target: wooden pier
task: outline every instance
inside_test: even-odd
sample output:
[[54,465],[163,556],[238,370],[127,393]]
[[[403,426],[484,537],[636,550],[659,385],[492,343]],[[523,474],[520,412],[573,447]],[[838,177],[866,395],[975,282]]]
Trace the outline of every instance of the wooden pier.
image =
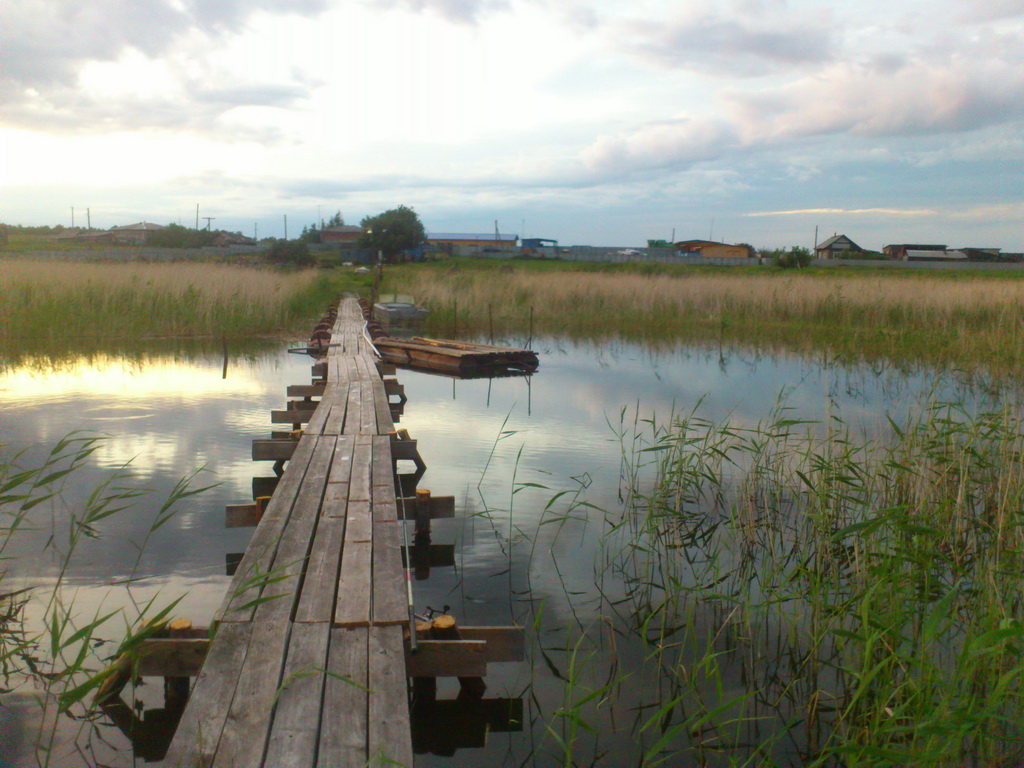
[[396,384],[384,382],[364,331],[364,318],[355,300],[344,300],[339,307],[325,364],[314,370],[327,372],[324,380],[295,388],[294,396],[319,396],[319,402],[299,401],[273,413],[273,422],[292,425],[291,435],[254,446],[254,458],[288,461],[269,501],[262,508],[259,522],[217,616],[217,629],[163,764],[182,767],[329,766],[333,768],[373,765],[413,766],[405,643],[409,618],[402,555],[402,534],[395,479],[394,425],[388,396]]

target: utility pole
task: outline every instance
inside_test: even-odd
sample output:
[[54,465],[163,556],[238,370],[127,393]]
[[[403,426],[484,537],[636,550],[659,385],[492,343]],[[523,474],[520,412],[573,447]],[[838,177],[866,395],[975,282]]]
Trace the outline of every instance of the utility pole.
[[87,207],[87,227],[90,231],[91,229],[91,209]]
[[196,208],[196,215],[195,228],[197,232],[199,228],[199,203],[197,203]]
[[258,222],[254,222],[254,241],[255,239],[258,243]]
[[287,242],[288,239],[287,222],[287,216],[285,213],[283,217],[284,223],[284,238]]
[[74,206],[72,206],[71,209],[71,227],[74,228],[75,226],[75,219]]
[[206,216],[208,217],[202,217],[203,219],[207,221],[207,225],[206,229],[207,231],[211,231],[211,222],[216,218],[214,217],[210,217]]

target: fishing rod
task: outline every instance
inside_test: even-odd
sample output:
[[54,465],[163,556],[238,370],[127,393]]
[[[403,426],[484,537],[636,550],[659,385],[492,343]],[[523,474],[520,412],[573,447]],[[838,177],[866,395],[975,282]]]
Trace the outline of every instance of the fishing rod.
[[407,592],[407,605],[409,617],[410,635],[410,652],[414,654],[418,651],[416,620],[412,589],[412,552],[409,546],[405,500],[399,487],[399,502],[402,514],[400,524],[402,528],[406,562],[405,573]]

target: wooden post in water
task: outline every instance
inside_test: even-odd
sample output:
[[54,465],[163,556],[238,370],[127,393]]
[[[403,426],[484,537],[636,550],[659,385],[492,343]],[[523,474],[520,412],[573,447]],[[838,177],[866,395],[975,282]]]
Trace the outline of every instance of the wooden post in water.
[[[189,697],[190,682],[187,676],[182,677],[164,677],[164,693],[165,703],[169,706],[178,705],[182,707]],[[172,621],[167,625],[166,633],[169,638],[186,637],[193,626],[191,620],[179,618]]]
[[431,491],[427,489],[417,489],[415,496],[415,539],[418,544],[421,540],[430,542],[431,530]]
[[[454,617],[449,615],[442,615],[434,618],[431,629],[431,637],[438,640],[445,639],[453,640],[462,639]],[[459,699],[471,698],[481,700],[487,688],[482,677],[459,677],[460,689]]]

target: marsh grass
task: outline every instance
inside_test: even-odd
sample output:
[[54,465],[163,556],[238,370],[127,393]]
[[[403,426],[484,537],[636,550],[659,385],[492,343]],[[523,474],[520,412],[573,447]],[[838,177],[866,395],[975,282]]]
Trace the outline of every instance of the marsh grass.
[[463,260],[451,263],[393,268],[386,277],[385,290],[410,293],[431,310],[428,329],[435,334],[526,336],[532,323],[534,334],[560,334],[589,339],[628,338],[652,342],[708,340],[758,344],[807,352],[828,349],[853,359],[876,358],[908,359],[957,367],[985,367],[1005,373],[1024,369],[1024,282],[1018,275],[960,274],[880,271],[826,272],[736,268],[711,270],[640,265],[590,270],[572,264],[481,264]]
[[[23,466],[24,453],[10,455],[0,450],[0,673],[4,695],[25,690],[35,703],[35,731],[30,737],[39,765],[61,764],[65,750],[80,753],[81,745],[61,745],[61,732],[90,728],[95,718],[87,699],[116,671],[109,662],[131,652],[170,621],[178,600],[152,599],[143,605],[85,614],[63,588],[76,550],[85,539],[99,537],[117,516],[131,513],[146,491],[135,486],[127,465],[113,471],[95,486],[81,505],[70,509],[62,536],[52,535],[46,547],[58,553],[58,575],[43,586],[9,588],[12,559],[7,552],[19,532],[39,526],[36,516],[61,497],[65,483],[72,480],[102,443],[99,436],[75,432],[62,439],[35,466]],[[195,472],[176,484],[151,521],[139,550],[171,517],[178,502],[214,487],[195,487]],[[101,636],[112,631],[123,636],[115,651],[108,656],[101,655],[107,641]],[[25,618],[26,608],[33,602],[42,621],[32,626]],[[124,621],[123,632],[112,628],[114,618]]]
[[140,339],[207,336],[219,339],[272,335],[295,330],[316,316],[338,295],[342,275],[318,270],[286,271],[205,263],[182,264],[43,262],[20,259],[4,259],[0,264],[3,274],[4,322],[0,329],[0,344],[5,347],[27,342],[37,345],[58,341],[65,344],[80,339]]
[[928,404],[882,435],[857,435],[837,417],[822,425],[803,421],[781,406],[769,421],[751,429],[708,423],[693,412],[665,423],[629,421],[623,413],[625,502],[619,513],[605,512],[610,546],[600,569],[623,580],[626,597],[608,602],[664,685],[652,714],[637,727],[635,737],[646,745],[642,764],[693,762],[723,764],[986,766],[1018,764],[1024,756],[1024,427],[1016,412],[971,413],[959,403]]

